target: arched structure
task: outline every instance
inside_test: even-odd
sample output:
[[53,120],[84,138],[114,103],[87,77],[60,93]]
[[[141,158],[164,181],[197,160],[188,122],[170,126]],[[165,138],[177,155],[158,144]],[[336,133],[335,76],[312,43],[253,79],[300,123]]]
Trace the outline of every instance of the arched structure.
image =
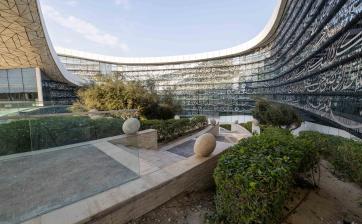
[[63,99],[69,97],[71,93],[66,93],[65,89],[71,89],[71,86],[82,85],[87,82],[81,78],[67,71],[59,60],[47,33],[38,0],[31,0],[27,1],[19,0],[6,0],[0,2],[0,69],[3,69],[0,73],[0,93],[3,99],[7,97],[11,99],[20,100],[26,100],[21,93],[38,93],[36,97],[39,101],[43,101],[43,92],[49,92],[54,95],[59,95],[58,98]]
[[[142,58],[123,58],[98,55],[63,49],[56,49],[61,61],[69,72],[76,76],[91,80],[94,75],[100,74],[107,75],[112,74],[126,80],[137,80],[142,81],[146,84],[153,83],[159,92],[171,87],[185,108],[184,115],[201,114],[218,115],[249,112],[254,104],[253,97],[262,96],[274,101],[291,105],[305,111],[312,117],[332,124],[360,136],[362,132],[362,52],[362,0],[280,0],[276,9],[271,19],[263,31],[254,39],[246,43],[230,49],[199,54],[170,57]],[[55,61],[56,56],[49,54]]]

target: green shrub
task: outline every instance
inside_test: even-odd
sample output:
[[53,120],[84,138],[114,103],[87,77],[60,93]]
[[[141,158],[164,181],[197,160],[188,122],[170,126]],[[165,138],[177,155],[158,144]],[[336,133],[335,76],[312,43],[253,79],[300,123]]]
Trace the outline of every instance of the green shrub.
[[251,223],[278,223],[281,217],[283,208],[297,173],[313,168],[317,159],[309,155],[314,150],[309,141],[295,138],[292,134],[285,130],[273,128],[268,128],[260,135],[242,140],[222,155],[215,170],[214,177],[216,185],[216,196],[215,200],[217,212],[219,217],[229,223],[242,223],[246,224]]
[[115,118],[108,117],[104,118],[99,118],[91,121],[94,129],[94,135],[93,139],[97,139],[115,136],[123,134],[122,127],[124,120],[119,118]]
[[174,118],[175,114],[173,108],[168,105],[154,103],[144,108],[142,115],[147,119],[151,120],[156,119],[160,119],[165,120]]
[[191,126],[193,126],[199,128],[205,127],[208,123],[207,117],[205,116],[201,116],[200,115],[192,117],[190,123],[191,121]]
[[259,121],[261,125],[268,125],[278,127],[285,126],[289,127],[294,124],[300,125],[301,121],[300,117],[299,116],[294,109],[288,106],[275,103],[268,102],[264,100],[258,100],[256,104],[256,106],[253,111],[253,116]]
[[334,168],[344,175],[348,177],[353,181],[362,186],[362,143],[336,136],[322,134],[315,132],[308,131],[308,132],[301,132],[299,138],[307,140],[313,143],[314,147],[317,148],[324,157],[333,164]]
[[118,118],[105,118],[91,119],[87,116],[61,116],[59,117],[47,117],[35,119],[12,121],[8,123],[0,124],[0,156],[54,147],[77,143],[118,135],[122,134],[122,128],[123,120]]
[[219,126],[225,129],[230,131],[231,129],[231,124],[222,124]]
[[345,175],[346,175],[353,181],[362,186],[362,144],[352,141],[346,141],[337,147],[338,148],[334,151],[332,159],[332,163],[337,170]]
[[175,100],[174,91],[173,89],[165,89],[162,96],[157,93],[154,89],[154,84],[150,83],[150,86],[145,86],[140,82],[133,82],[135,81],[126,82],[113,77],[109,77],[107,78],[101,78],[100,82],[80,89],[77,94],[80,101],[74,103],[72,107],[72,111],[80,111],[94,109],[102,111],[133,109],[137,109],[141,116],[147,119],[170,119],[182,110],[180,103]]
[[8,123],[4,123],[0,124],[0,156],[23,152],[26,152],[31,150],[31,142],[30,135],[29,120],[14,120],[16,121],[11,121]]
[[252,122],[250,121],[246,123],[241,123],[240,125],[244,127],[246,129],[251,133],[252,133]]
[[197,130],[206,126],[207,124],[207,118],[203,116],[197,116],[190,119],[184,118],[177,120],[173,119],[165,120],[141,120],[141,127],[143,130],[148,129],[156,129],[158,134],[158,142],[166,142],[171,141],[190,132]]

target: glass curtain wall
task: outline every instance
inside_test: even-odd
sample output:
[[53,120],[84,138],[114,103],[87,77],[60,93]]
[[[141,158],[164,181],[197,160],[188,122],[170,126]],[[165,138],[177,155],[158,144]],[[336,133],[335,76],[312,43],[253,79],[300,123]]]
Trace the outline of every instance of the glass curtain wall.
[[36,73],[35,68],[21,68],[17,69],[0,70],[0,100],[5,101],[21,101],[34,100],[37,98],[37,94]]

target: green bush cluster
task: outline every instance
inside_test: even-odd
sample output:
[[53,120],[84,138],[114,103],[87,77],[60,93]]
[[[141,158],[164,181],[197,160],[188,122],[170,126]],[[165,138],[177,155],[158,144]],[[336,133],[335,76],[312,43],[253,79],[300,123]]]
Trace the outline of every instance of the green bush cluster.
[[207,124],[207,118],[204,116],[195,116],[190,119],[184,118],[177,120],[173,119],[165,120],[141,120],[141,126],[143,130],[148,129],[156,129],[158,134],[158,142],[166,142],[171,141],[190,132],[197,130],[206,126]]
[[326,159],[332,163],[335,169],[345,176],[346,176],[361,186],[362,186],[362,143],[353,140],[349,140],[344,138],[330,135],[321,134],[317,132],[308,131],[300,133],[300,138],[312,142],[315,148],[319,149],[321,153]]
[[244,127],[246,129],[251,133],[252,133],[252,122],[250,121],[246,123],[241,123],[240,125]]
[[127,82],[113,78],[102,78],[99,82],[93,85],[82,88],[77,93],[79,100],[73,104],[72,109],[73,112],[95,109],[102,111],[133,109],[138,109],[139,115],[147,119],[170,119],[174,117],[176,113],[179,113],[182,109],[179,103],[174,98],[173,89],[168,89],[164,90],[162,96],[155,91],[153,84],[145,85],[140,82]]
[[292,135],[289,131],[275,128],[267,128],[262,134],[246,139],[244,139],[223,154],[219,161],[216,169],[214,173],[214,177],[216,185],[216,195],[215,202],[218,216],[227,223],[242,223],[246,224],[251,223],[261,223],[266,224],[279,222],[282,214],[283,205],[284,206],[295,178],[298,173],[312,169],[318,161],[318,154],[315,149],[308,140],[297,138]]
[[256,106],[253,111],[253,116],[259,121],[261,125],[266,125],[278,127],[285,126],[289,127],[294,124],[298,126],[300,125],[301,121],[300,117],[299,116],[296,112],[295,110],[288,106],[274,103],[271,103],[264,100],[258,100],[256,104]]
[[[122,134],[122,127],[124,120],[120,118],[108,117],[93,119],[87,116],[73,116],[46,117],[30,119],[16,120],[0,124],[0,156],[37,150],[66,145],[94,140],[118,135]],[[159,141],[169,141],[186,134],[192,131],[197,130],[207,125],[207,118],[203,116],[197,116],[190,119],[170,120],[142,120],[142,128],[147,129],[152,128],[158,131]]]
[[59,117],[47,117],[35,119],[28,119],[12,121],[8,123],[0,124],[0,156],[24,152],[71,144],[93,140],[113,136],[122,134],[122,128],[123,120],[118,118],[104,118],[92,119],[87,116],[61,116]]

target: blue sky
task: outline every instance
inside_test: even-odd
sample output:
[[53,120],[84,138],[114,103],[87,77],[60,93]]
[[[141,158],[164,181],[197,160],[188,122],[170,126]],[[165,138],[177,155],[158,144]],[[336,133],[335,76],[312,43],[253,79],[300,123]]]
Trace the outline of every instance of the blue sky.
[[271,16],[278,0],[163,0],[40,0],[48,31],[54,46],[67,48],[96,53],[117,56],[133,57],[154,56],[163,56],[196,53],[221,49],[235,46],[256,36],[264,27]]

